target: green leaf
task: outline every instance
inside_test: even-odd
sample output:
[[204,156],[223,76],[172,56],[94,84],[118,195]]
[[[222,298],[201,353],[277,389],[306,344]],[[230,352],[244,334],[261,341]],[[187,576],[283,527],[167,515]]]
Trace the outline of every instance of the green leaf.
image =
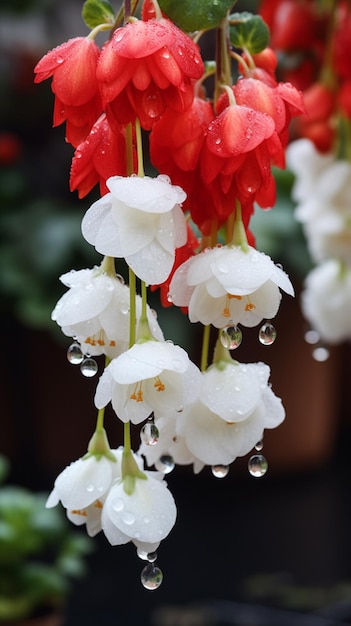
[[83,6],[82,13],[82,17],[84,21],[89,28],[94,28],[99,25],[108,23],[112,25],[114,23],[115,17],[114,10],[110,3],[106,0],[86,0]]
[[243,12],[241,13],[236,13],[229,16],[230,30],[230,43],[236,48],[248,50],[251,54],[256,54],[262,51],[268,46],[270,34],[269,29],[267,25],[260,16],[247,12]]
[[179,27],[186,32],[192,32],[200,30],[207,30],[217,27],[226,16],[228,11],[233,7],[235,0],[203,0],[199,1],[189,0],[159,0],[159,4],[163,12]]

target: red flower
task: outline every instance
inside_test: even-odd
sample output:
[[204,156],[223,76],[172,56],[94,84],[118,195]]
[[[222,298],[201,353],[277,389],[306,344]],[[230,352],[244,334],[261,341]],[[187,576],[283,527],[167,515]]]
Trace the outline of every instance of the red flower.
[[85,141],[78,146],[73,157],[70,178],[70,191],[78,190],[78,197],[82,198],[89,193],[94,186],[99,183],[101,195],[108,194],[109,190],[106,186],[106,181],[109,177],[117,175],[123,176],[127,176],[126,165],[126,160],[125,137],[124,129],[120,126],[119,133],[112,132],[105,115],[103,115],[94,125]]
[[[196,169],[201,148],[205,139],[205,133],[209,124],[214,119],[214,113],[210,102],[195,97],[190,108],[181,114],[168,109],[154,126],[150,134],[150,155],[153,165],[161,172],[169,175],[173,183],[181,186],[188,194],[192,191],[194,184],[194,173]],[[187,200],[182,205],[187,209]]]
[[100,50],[94,41],[85,37],[77,37],[64,43],[47,53],[37,64],[34,70],[36,74],[35,80],[36,84],[52,76],[52,83],[51,88],[55,95],[54,118],[54,127],[67,120],[66,139],[76,147],[85,137],[101,112],[101,104],[96,75],[96,71]]
[[263,206],[273,206],[275,189],[270,167],[271,157],[278,151],[277,135],[273,118],[266,114],[246,106],[236,105],[231,105],[221,112],[215,120],[210,123],[200,159],[201,167],[201,174],[204,181],[212,190],[213,198],[216,202],[216,196],[222,197],[216,211],[220,222],[224,221],[234,209],[235,199],[239,200],[244,207],[248,206],[250,211],[255,200]]
[[108,116],[117,120],[124,125],[138,117],[144,129],[151,129],[155,121],[159,119],[167,108],[180,112],[190,107],[193,99],[193,82],[200,78],[203,72],[203,64],[197,45],[170,21],[163,18],[159,20],[134,21],[115,31],[113,37],[103,48],[98,64],[97,77],[100,85],[103,102]]

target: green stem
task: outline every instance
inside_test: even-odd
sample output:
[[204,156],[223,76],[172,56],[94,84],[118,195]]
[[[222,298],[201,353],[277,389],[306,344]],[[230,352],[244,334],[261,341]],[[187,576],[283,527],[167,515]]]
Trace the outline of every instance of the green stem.
[[96,427],[96,431],[99,431],[103,430],[104,426],[104,421],[105,407],[104,407],[100,409],[99,408],[97,419]]
[[208,363],[209,345],[210,341],[211,325],[206,325],[205,327],[204,325],[203,335],[202,346],[201,359],[200,368],[203,373],[207,368]]
[[245,252],[249,252],[249,245],[247,239],[245,228],[242,219],[242,213],[240,201],[236,200],[236,204],[235,217],[233,231],[233,237],[231,243],[231,245],[235,246],[239,246]]
[[214,102],[216,103],[219,97],[223,85],[232,85],[229,38],[227,19],[224,19],[217,30],[216,37],[216,75],[215,79]]
[[124,424],[124,451],[127,453],[131,451],[131,430],[130,421],[129,421],[125,423]]
[[133,130],[130,122],[125,129],[126,151],[126,160],[127,176],[131,176],[134,172],[133,146]]
[[129,279],[130,301],[130,321],[129,344],[129,349],[135,344],[136,340],[136,277],[132,269],[129,266]]
[[144,177],[145,175],[143,160],[143,153],[142,136],[140,122],[138,118],[136,118],[135,123],[136,141],[137,149],[137,153],[138,171],[137,173],[139,177]]
[[98,33],[103,31],[110,30],[113,28],[113,25],[109,23],[103,23],[105,24],[100,24],[95,27],[89,34],[86,38],[94,40]]
[[105,256],[101,264],[100,268],[101,272],[115,278],[116,276],[115,264],[115,260],[114,257],[106,256]]

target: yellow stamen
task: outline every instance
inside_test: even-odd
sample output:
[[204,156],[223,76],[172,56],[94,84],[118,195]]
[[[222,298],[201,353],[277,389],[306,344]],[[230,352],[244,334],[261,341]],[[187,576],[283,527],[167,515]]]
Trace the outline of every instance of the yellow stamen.
[[224,317],[228,317],[228,319],[231,315],[230,310],[230,300],[233,299],[241,300],[242,298],[243,297],[239,295],[227,294],[226,297],[225,308],[224,306],[223,313],[222,313]]
[[137,402],[141,402],[143,401],[142,382],[143,381],[140,381],[136,383],[133,391],[131,395],[130,394],[130,399],[134,400]]
[[74,514],[83,516],[87,516],[87,512],[84,510],[72,510],[71,513]]
[[97,509],[102,509],[103,506],[100,500],[96,500],[95,504],[94,502],[94,507],[99,508]]
[[165,387],[165,385],[164,385],[159,377],[156,377],[155,379],[154,386],[157,390],[159,392],[164,391]]

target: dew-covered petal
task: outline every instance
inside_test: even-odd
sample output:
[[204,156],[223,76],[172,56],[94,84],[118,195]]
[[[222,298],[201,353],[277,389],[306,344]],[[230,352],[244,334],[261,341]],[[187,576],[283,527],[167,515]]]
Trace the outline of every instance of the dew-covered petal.
[[210,367],[203,375],[201,394],[201,401],[205,405],[214,413],[221,417],[226,422],[240,422],[248,417],[254,410],[260,401],[261,393],[260,384],[255,372],[251,369],[245,366],[228,363],[224,368]]
[[147,479],[136,479],[133,493],[129,496],[124,490],[123,483],[117,483],[111,489],[105,503],[106,513],[116,527],[132,539],[148,543],[156,543],[166,537],[174,525],[176,517],[176,506],[172,495],[168,489],[165,482],[154,478],[151,472],[147,472]]
[[111,462],[106,457],[102,457],[98,460],[94,455],[86,459],[79,459],[67,467],[63,471],[57,478],[55,482],[55,488],[64,507],[68,509],[83,509],[91,504],[105,493],[110,486],[112,478],[112,473]]
[[186,197],[185,192],[179,187],[171,185],[168,178],[161,176],[156,178],[131,176],[133,177],[120,177],[116,176],[107,180],[107,185],[113,195],[127,206],[136,208],[147,213],[164,213],[169,211],[177,204],[184,201]]
[[175,257],[175,251],[170,252],[166,251],[162,245],[155,239],[140,252],[133,254],[129,254],[125,256],[126,262],[133,270],[137,277],[149,284],[160,284],[166,281],[169,276],[173,266]]
[[83,217],[81,228],[83,236],[90,244],[94,245],[101,225],[105,217],[110,213],[113,199],[112,194],[107,194],[93,203]]
[[133,346],[125,353],[121,355],[110,364],[112,374],[115,381],[121,384],[128,384],[155,377],[159,375],[164,369],[183,373],[187,370],[189,363],[189,359],[185,350],[178,346],[165,342],[159,342],[150,340]]

